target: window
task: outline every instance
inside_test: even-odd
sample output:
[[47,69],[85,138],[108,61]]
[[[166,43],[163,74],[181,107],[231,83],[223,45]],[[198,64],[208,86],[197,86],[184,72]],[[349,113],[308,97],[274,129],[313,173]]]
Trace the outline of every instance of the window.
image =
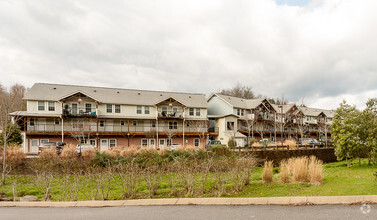
[[106,112],[108,113],[112,113],[112,105],[110,104],[106,104]]
[[48,102],[48,110],[51,111],[55,111],[55,102]]
[[115,105],[115,113],[121,113],[121,106],[119,105]]
[[189,108],[189,114],[190,116],[194,116],[194,109],[193,108]]
[[241,116],[244,116],[244,109],[241,109]]
[[173,109],[173,113],[177,113],[178,111],[178,109],[174,107]]
[[234,130],[234,122],[227,122],[227,130]]
[[34,118],[30,118],[29,120],[29,124],[30,126],[34,126],[35,124],[35,119]]
[[87,113],[91,113],[92,111],[92,107],[91,103],[86,103],[85,106],[85,112]]
[[45,102],[41,101],[38,101],[38,111],[44,111],[45,109]]
[[54,123],[55,125],[59,125],[60,124],[59,119],[54,119]]
[[172,144],[172,143],[171,139],[166,139],[166,143],[168,146]]
[[240,109],[237,109],[237,115],[240,115]]
[[194,145],[195,147],[199,147],[200,143],[198,138],[195,138],[194,141]]
[[109,139],[109,147],[111,148],[116,147],[116,139]]
[[149,139],[149,144],[151,147],[155,147],[155,139]]
[[121,126],[124,126],[125,125],[125,121],[123,120],[121,120],[120,123]]
[[31,142],[31,146],[37,146],[35,147],[39,146],[39,139],[32,139]]
[[196,116],[200,116],[200,109],[196,109]]
[[151,125],[154,129],[156,126],[156,122],[153,121],[151,124]]
[[148,139],[141,139],[141,146],[143,147],[147,147],[148,145]]
[[167,107],[162,107],[162,115],[165,116],[166,116],[167,112]]
[[104,122],[105,124],[104,120],[100,120],[99,125],[100,127],[104,127]]
[[137,121],[133,121],[132,124],[132,126],[137,126]]
[[89,143],[91,144],[89,145],[96,146],[96,140],[94,139],[90,139]]
[[190,127],[190,123],[188,122],[186,122],[186,126],[189,127]]
[[144,109],[144,113],[146,114],[150,114],[150,110],[149,106],[145,106]]
[[83,144],[87,144],[87,140],[85,139],[81,139],[80,143]]
[[178,122],[169,122],[169,129],[177,129],[178,125]]
[[42,145],[46,143],[49,142],[49,139],[41,139],[40,142],[41,146]]
[[142,114],[142,106],[137,106],[137,112],[135,113],[139,114]]

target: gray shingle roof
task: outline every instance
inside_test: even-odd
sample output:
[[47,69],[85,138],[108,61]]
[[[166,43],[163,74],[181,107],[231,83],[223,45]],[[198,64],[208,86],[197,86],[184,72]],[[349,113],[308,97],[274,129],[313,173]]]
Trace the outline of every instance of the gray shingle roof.
[[288,104],[282,105],[284,107],[281,109],[279,107],[280,105],[272,104],[271,104],[277,113],[281,113],[281,111],[282,109],[282,113],[285,114],[293,107],[296,105],[293,103],[290,104]]
[[214,94],[218,96],[227,102],[235,108],[249,109],[253,109],[260,105],[264,99],[246,99],[235,97],[219,94]]
[[66,96],[77,92],[81,92],[102,103],[104,103],[134,105],[148,105],[152,106],[159,102],[159,101],[171,98],[175,99],[183,104],[187,107],[207,108],[207,103],[205,94],[191,93],[166,92],[160,91],[135,90],[129,89],[110,88],[85,86],[67,85],[57,84],[35,83],[28,92],[24,99],[29,100],[57,101]]
[[316,117],[318,116],[323,112],[326,116],[331,118],[334,117],[334,111],[332,110],[327,110],[314,108],[304,107],[298,107],[298,109],[302,111],[304,115],[310,116],[314,116]]

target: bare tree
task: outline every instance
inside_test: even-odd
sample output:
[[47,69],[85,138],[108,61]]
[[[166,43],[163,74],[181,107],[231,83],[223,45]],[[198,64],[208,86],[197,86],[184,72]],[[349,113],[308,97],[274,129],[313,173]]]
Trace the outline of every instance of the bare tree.
[[7,168],[6,153],[8,140],[13,131],[16,126],[18,126],[17,122],[22,118],[18,113],[13,113],[12,118],[9,114],[13,112],[25,109],[24,103],[22,99],[24,95],[25,91],[24,87],[18,84],[16,84],[10,88],[9,92],[0,85],[0,126],[2,130],[3,146],[3,151],[2,160],[3,158],[2,167],[2,174],[1,185],[5,185],[5,179],[7,172]]
[[202,144],[202,146],[205,146],[205,140],[207,136],[208,128],[209,127],[208,122],[207,120],[190,120],[189,122],[189,126],[194,128],[195,132],[197,132],[200,140]]
[[250,86],[245,86],[240,83],[237,83],[233,88],[229,89],[223,89],[218,93],[225,95],[242,98],[249,99],[260,98],[263,96],[259,95],[255,95],[255,94]]
[[250,117],[246,115],[240,118],[241,122],[241,126],[246,129],[247,133],[248,133],[247,140],[247,144],[251,143],[250,142],[250,137],[254,138],[254,118],[252,117]]

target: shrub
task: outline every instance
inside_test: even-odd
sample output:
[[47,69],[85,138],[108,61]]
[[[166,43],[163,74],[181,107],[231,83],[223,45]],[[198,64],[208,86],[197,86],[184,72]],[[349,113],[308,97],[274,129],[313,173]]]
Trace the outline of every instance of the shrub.
[[77,158],[77,151],[75,146],[73,145],[70,145],[63,147],[63,149],[60,155],[61,158],[65,160],[71,160],[75,158]]
[[44,147],[42,151],[39,155],[39,159],[44,160],[49,160],[57,158],[58,156],[57,152],[55,147]]
[[297,149],[297,146],[295,141],[293,140],[286,140],[284,144],[289,146],[289,149]]
[[237,146],[236,141],[232,138],[230,139],[229,139],[228,143],[228,147],[231,148],[235,148]]
[[315,156],[311,156],[309,161],[309,166],[310,182],[314,184],[319,184],[323,182],[323,177],[322,173],[323,169],[323,163],[322,161],[317,159]]
[[138,149],[135,147],[126,147],[128,148],[124,148],[120,153],[120,156],[125,157],[133,157],[137,155],[138,153]]
[[112,148],[107,152],[111,157],[116,158],[120,156],[122,149],[123,148],[116,146],[118,147],[114,147]]
[[91,148],[87,148],[89,149],[85,149],[81,154],[81,157],[87,159],[93,159],[95,157],[96,153],[97,152],[93,149]]
[[[6,156],[7,154],[6,160],[10,163],[14,165],[17,165],[21,163],[26,157],[26,156],[22,148],[18,145],[9,145],[7,149]],[[0,154],[1,155],[2,155],[2,151]],[[0,164],[2,161],[1,159]]]
[[253,146],[254,143],[257,143],[257,140],[254,138],[250,138],[249,143],[248,147],[249,146]]
[[272,161],[266,161],[264,164],[263,174],[262,175],[262,179],[264,183],[272,183],[273,181],[273,165]]
[[300,157],[298,158],[294,158],[292,159],[293,161],[291,166],[293,166],[292,175],[293,173],[293,180],[297,182],[307,182],[309,181],[308,162],[309,162],[308,157]]
[[210,150],[216,154],[221,156],[225,156],[229,154],[229,148],[227,146],[223,145],[212,145],[211,147],[210,145]]
[[189,145],[190,146],[186,146],[183,150],[193,153],[197,151],[199,149],[193,146]]
[[289,178],[290,173],[289,169],[288,162],[287,160],[283,160],[282,162],[281,160],[280,167],[280,173],[279,178],[280,176],[280,181],[283,183],[289,183],[290,179]]

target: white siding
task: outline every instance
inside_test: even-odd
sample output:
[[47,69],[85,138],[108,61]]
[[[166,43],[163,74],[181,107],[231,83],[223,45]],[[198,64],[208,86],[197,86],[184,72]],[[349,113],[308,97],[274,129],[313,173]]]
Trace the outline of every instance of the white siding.
[[208,102],[208,114],[211,115],[222,115],[233,114],[233,107],[228,104],[224,101],[216,96],[213,96]]

